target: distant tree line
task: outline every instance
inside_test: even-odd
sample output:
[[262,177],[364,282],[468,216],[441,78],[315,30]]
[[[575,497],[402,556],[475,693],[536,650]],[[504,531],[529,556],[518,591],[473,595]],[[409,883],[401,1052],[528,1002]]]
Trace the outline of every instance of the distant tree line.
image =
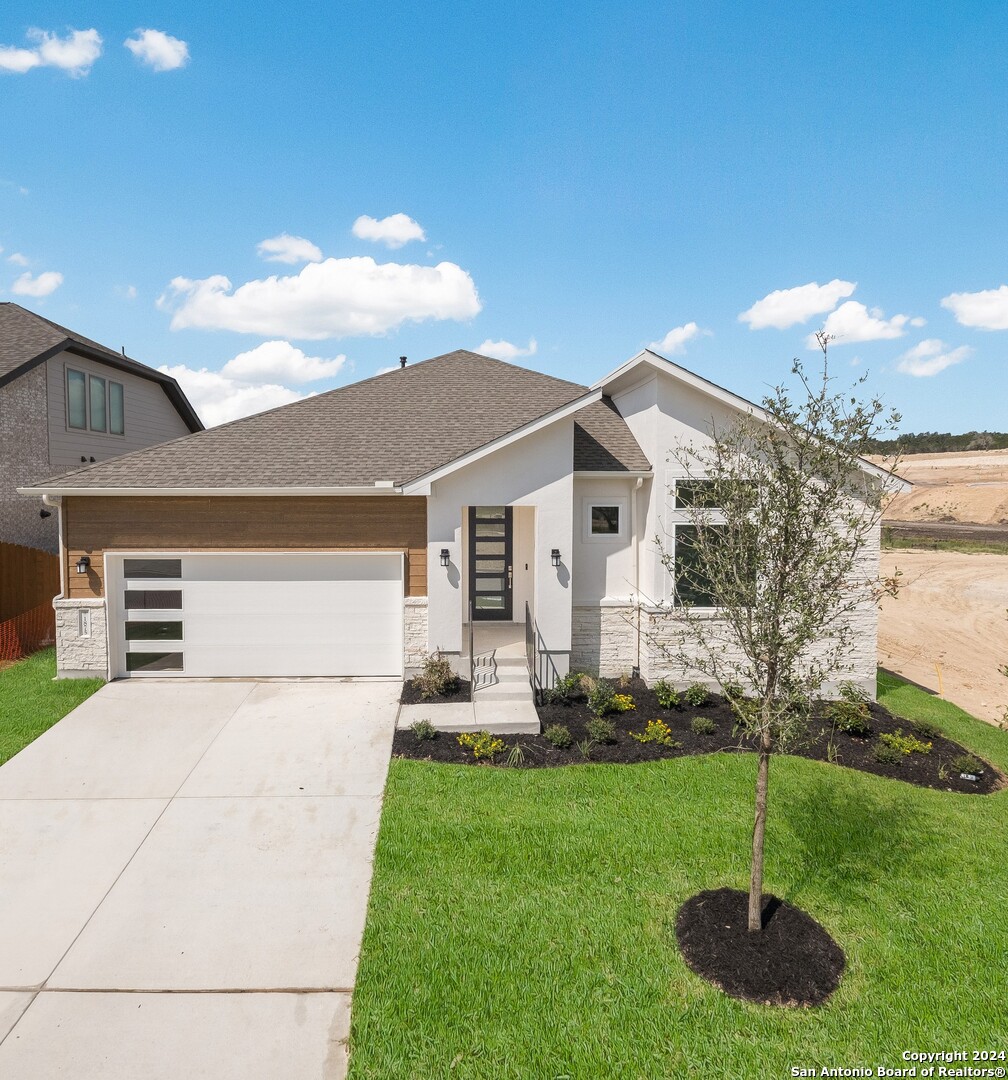
[[932,453],[1003,449],[1008,448],[1008,433],[971,431],[963,434],[928,432],[903,434],[891,439],[871,439],[866,442],[866,452],[880,455]]

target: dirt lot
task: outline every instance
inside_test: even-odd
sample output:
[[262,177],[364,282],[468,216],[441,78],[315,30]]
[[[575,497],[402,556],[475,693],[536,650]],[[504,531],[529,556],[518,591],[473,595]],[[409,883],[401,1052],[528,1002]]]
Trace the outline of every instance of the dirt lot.
[[[885,519],[896,521],[965,522],[993,525],[1008,525],[1008,450],[908,455],[899,466],[898,472],[915,486],[910,492],[896,497],[886,509]],[[876,458],[877,462],[884,463],[884,459]]]
[[939,665],[946,698],[974,715],[993,723],[1001,718],[1008,703],[1008,679],[998,673],[998,667],[1008,662],[1008,556],[950,552],[882,551],[882,573],[891,573],[897,565],[903,572],[906,585],[897,599],[883,601],[879,631],[879,664],[937,692]]

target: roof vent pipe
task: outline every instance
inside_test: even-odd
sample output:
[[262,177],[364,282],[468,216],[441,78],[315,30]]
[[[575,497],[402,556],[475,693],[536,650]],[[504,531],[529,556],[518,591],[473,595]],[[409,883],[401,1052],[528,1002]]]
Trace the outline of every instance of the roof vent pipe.
[[401,368],[405,368],[407,361],[407,356],[400,356],[399,360]]

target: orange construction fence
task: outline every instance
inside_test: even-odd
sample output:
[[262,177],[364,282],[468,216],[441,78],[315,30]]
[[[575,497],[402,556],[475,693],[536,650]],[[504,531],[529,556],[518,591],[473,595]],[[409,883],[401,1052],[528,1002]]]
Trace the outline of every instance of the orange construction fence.
[[0,662],[17,660],[55,642],[55,615],[51,600],[0,623]]

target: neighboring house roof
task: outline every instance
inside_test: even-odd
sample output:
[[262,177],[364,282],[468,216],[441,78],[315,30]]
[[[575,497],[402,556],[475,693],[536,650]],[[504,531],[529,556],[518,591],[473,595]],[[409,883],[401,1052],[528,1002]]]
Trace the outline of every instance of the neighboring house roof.
[[650,467],[622,418],[586,387],[465,350],[459,350],[179,439],[151,447],[77,471],[41,488],[66,490],[157,489],[329,489],[398,487],[428,476],[535,424],[574,411],[578,428],[574,466],[615,471]]
[[203,430],[202,423],[174,378],[102,345],[11,302],[2,302],[0,306],[0,387],[63,351],[74,353],[123,371],[161,384],[169,399],[192,432]]

